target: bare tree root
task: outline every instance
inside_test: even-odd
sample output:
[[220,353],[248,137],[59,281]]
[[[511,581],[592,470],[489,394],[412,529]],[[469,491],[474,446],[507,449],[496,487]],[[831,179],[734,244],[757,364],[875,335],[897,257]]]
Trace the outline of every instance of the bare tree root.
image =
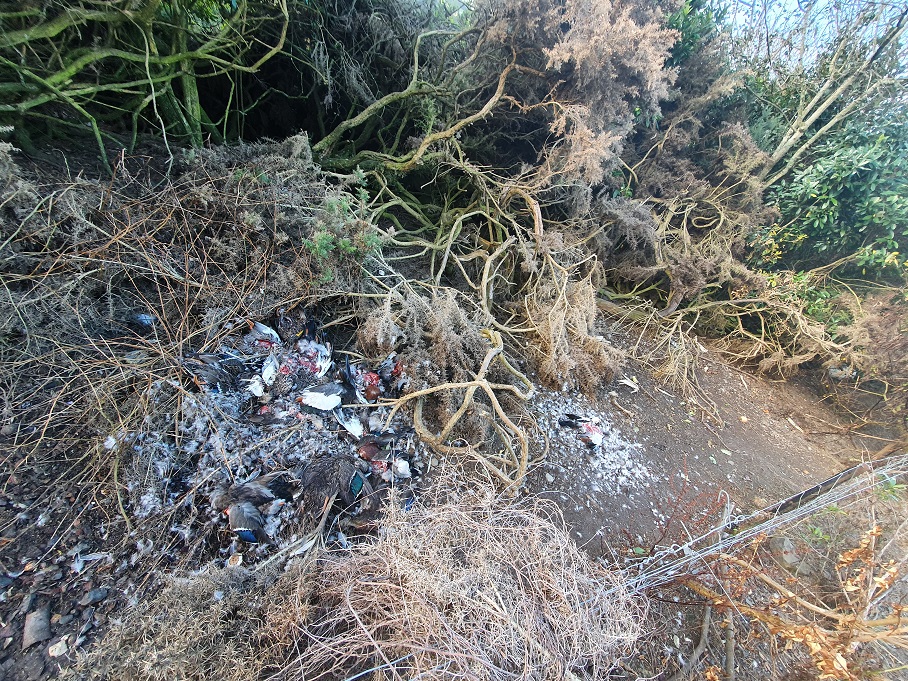
[[[400,248],[404,253],[392,257],[394,261],[429,255],[431,259],[431,278],[418,283],[436,289],[447,285],[474,299],[487,318],[485,324],[510,338],[525,348],[543,383],[560,388],[567,384],[589,392],[613,379],[622,355],[596,335],[597,306],[595,292],[602,273],[596,257],[585,245],[596,226],[580,221],[545,221],[537,193],[543,181],[539,178],[523,184],[507,181],[466,162],[454,139],[448,141],[456,152],[442,164],[446,172],[464,175],[475,199],[466,206],[446,211],[437,223],[427,219],[418,203],[403,193],[395,192],[381,173],[373,173],[381,188],[370,207],[372,219],[378,222],[389,218],[395,227],[383,232],[390,245]],[[404,223],[411,218],[418,222],[408,229]]]
[[[501,405],[495,391],[506,391],[525,401],[531,398],[534,391],[532,383],[506,359],[502,336],[497,331],[486,329],[481,333],[492,345],[473,381],[458,383],[447,383],[411,393],[397,400],[387,418],[388,424],[400,408],[410,401],[416,400],[413,420],[418,436],[437,451],[446,454],[462,454],[470,456],[480,463],[500,482],[506,485],[507,490],[515,491],[522,486],[529,462],[529,441],[525,432],[510,418]],[[499,437],[506,452],[504,456],[480,453],[481,445],[454,446],[445,444],[460,420],[471,410],[479,413],[492,425]],[[426,425],[422,415],[424,398],[441,392],[465,389],[465,394],[459,407],[446,422],[439,433],[433,433]],[[486,377],[489,369],[495,361],[527,387],[525,393],[513,384],[492,383]],[[477,390],[482,390],[491,404],[494,414],[473,400]],[[512,441],[517,440],[517,452]],[[502,425],[496,422],[496,417],[501,421]]]

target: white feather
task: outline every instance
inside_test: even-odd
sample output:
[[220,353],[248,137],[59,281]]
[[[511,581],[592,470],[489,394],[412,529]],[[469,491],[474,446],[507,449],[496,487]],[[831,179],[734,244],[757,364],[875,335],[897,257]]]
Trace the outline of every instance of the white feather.
[[254,322],[252,332],[261,338],[277,344],[281,343],[280,337],[275,330],[270,327],[259,322]]
[[257,397],[261,397],[264,395],[266,387],[261,376],[257,375],[250,379],[246,379],[247,384],[244,389],[246,391]]
[[408,461],[402,458],[398,458],[393,461],[391,470],[396,477],[401,478],[410,478],[412,475]]
[[330,411],[339,407],[342,402],[342,397],[340,393],[326,393],[322,391],[314,390],[308,390],[303,392],[300,399],[304,405],[323,411]]
[[266,386],[272,386],[280,368],[280,362],[275,354],[271,354],[265,362],[262,369],[261,374],[262,380]]
[[351,416],[346,413],[343,409],[335,409],[334,414],[339,424],[345,429],[354,437],[357,439],[363,438],[364,430],[362,422],[355,414]]

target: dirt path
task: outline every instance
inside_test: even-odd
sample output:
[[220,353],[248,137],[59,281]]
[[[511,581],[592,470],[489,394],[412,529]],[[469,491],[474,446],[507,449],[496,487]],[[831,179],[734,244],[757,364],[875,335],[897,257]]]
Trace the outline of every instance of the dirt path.
[[[640,386],[636,392],[627,384],[615,383],[594,401],[544,392],[537,400],[537,408],[550,436],[550,455],[531,473],[528,488],[559,502],[577,540],[595,554],[607,552],[622,544],[645,547],[674,542],[694,527],[703,514],[723,504],[726,492],[740,513],[752,511],[808,488],[852,465],[861,456],[861,443],[850,440],[838,417],[816,394],[796,383],[772,381],[749,375],[726,365],[707,352],[703,357],[699,384],[716,405],[721,424],[708,417],[701,409],[670,388],[651,378],[644,367],[630,361],[622,375]],[[603,444],[604,453],[595,454],[577,439],[577,432],[557,426],[558,409],[598,415],[610,439]],[[869,441],[865,446],[873,452],[886,443]]]

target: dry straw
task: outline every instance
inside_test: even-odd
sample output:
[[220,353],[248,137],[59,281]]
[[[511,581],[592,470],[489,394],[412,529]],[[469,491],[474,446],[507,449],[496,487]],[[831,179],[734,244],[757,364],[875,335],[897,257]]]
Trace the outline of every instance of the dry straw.
[[276,678],[335,679],[339,678],[604,679],[639,636],[644,615],[640,602],[623,589],[620,577],[593,564],[571,540],[555,507],[537,500],[508,501],[487,488],[417,505],[408,512],[392,504],[378,538],[342,553],[329,553],[288,570],[270,585],[237,571],[212,571],[175,581],[154,601],[134,611],[102,641],[81,666],[99,678],[174,679],[215,678],[245,679]]

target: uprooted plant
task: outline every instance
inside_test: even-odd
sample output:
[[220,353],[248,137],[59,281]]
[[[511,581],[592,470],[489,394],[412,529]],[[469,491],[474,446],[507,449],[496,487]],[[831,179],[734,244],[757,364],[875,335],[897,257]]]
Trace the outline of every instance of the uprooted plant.
[[[541,380],[591,389],[612,377],[619,356],[594,334],[595,292],[601,283],[602,269],[586,244],[598,225],[564,203],[568,197],[580,208],[616,161],[636,109],[654,110],[671,77],[662,67],[675,34],[663,28],[661,13],[637,3],[604,4],[578,0],[563,7],[554,2],[487,3],[468,14],[438,12],[423,31],[397,33],[399,66],[390,77],[372,83],[349,101],[351,114],[341,120],[321,101],[323,133],[311,147],[321,170],[309,165],[305,138],[291,138],[276,154],[258,147],[211,172],[211,151],[196,150],[156,207],[120,188],[150,196],[120,165],[110,186],[79,187],[79,193],[98,197],[82,206],[65,184],[45,202],[17,194],[17,211],[28,219],[6,231],[18,254],[7,265],[11,331],[30,339],[32,357],[49,352],[68,359],[71,387],[83,397],[59,402],[49,395],[41,418],[47,426],[63,427],[62,413],[105,412],[83,395],[116,395],[145,364],[144,355],[125,370],[115,360],[110,374],[127,382],[101,391],[75,389],[98,384],[98,376],[81,373],[71,351],[54,346],[57,337],[84,346],[80,335],[105,335],[126,316],[156,320],[146,329],[162,338],[128,343],[160,361],[152,381],[172,376],[179,356],[210,344],[232,319],[266,317],[282,307],[315,303],[331,295],[359,321],[398,303],[393,291],[406,281],[406,304],[395,311],[402,328],[419,326],[418,299],[449,301],[450,319],[461,318],[468,339],[447,363],[453,377],[480,369],[487,347],[477,334],[487,327],[532,358]],[[23,23],[17,41],[44,40],[28,28],[57,26],[68,36],[82,24],[94,28],[111,16],[89,14],[54,22],[37,15],[6,19]],[[325,59],[335,66],[364,46],[364,26],[354,23],[342,30]],[[186,8],[190,28],[203,33],[230,30],[248,8],[204,21]],[[193,101],[191,67],[182,69],[183,113],[198,121],[198,100]],[[67,333],[31,337],[31,328],[55,317],[74,320]],[[160,17],[163,6],[147,7],[146,36],[175,28]],[[240,49],[232,63],[219,65],[204,45],[195,58],[231,69],[254,53]],[[407,13],[391,1],[366,32],[374,32],[385,15],[403,23]],[[67,286],[97,293],[91,302],[66,298]],[[67,102],[76,94],[51,90],[48,101]],[[59,54],[64,64],[79,51],[65,42]],[[107,417],[101,431],[115,430],[117,414]],[[508,415],[507,440],[521,431]],[[425,339],[410,333],[414,357]],[[442,425],[459,407],[433,415]],[[323,19],[330,24],[339,17],[327,7]],[[161,105],[155,92],[141,107]],[[498,402],[483,390],[499,420]],[[126,29],[107,38],[128,41]],[[302,60],[303,71],[321,62]]]

